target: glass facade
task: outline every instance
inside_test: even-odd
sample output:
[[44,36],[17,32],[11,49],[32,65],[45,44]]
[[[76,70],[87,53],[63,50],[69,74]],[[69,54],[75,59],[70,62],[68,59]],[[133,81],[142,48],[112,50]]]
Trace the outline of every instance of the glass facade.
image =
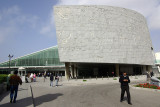
[[155,60],[157,61],[155,62],[160,64],[160,60]]
[[[63,62],[62,64],[59,59],[58,48],[58,46],[53,46],[55,47],[52,47],[36,52],[30,54],[14,59],[10,61],[10,66],[11,68],[26,67],[33,67],[31,66],[42,67],[40,66],[47,67],[45,66],[49,67],[53,67],[60,66],[64,67],[65,66]],[[4,67],[4,68],[8,67],[9,69],[9,61],[5,62],[0,64],[0,68]]]

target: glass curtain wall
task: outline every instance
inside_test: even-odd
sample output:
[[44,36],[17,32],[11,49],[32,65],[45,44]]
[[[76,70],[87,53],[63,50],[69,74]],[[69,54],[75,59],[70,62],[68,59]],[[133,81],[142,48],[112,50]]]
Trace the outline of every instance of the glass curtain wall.
[[[29,66],[64,66],[64,63],[61,63],[59,59],[58,48],[57,46],[53,46],[55,47],[51,47],[37,52],[27,55],[11,60],[10,65],[10,67],[17,67],[24,66],[22,67]],[[9,67],[9,61],[3,63],[2,64],[1,62],[0,67]]]

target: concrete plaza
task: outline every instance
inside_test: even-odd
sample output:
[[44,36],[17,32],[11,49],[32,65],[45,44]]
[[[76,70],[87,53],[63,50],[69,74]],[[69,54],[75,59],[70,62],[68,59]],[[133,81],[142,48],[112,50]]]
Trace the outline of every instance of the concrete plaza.
[[[9,104],[9,92],[5,93],[3,93],[0,97],[0,106],[5,107],[35,107],[33,106],[40,107],[131,107],[129,106],[136,107],[160,107],[159,99],[160,97],[160,93],[146,90],[138,90],[134,88],[131,87],[130,89],[132,105],[128,105],[127,101],[125,96],[125,101],[121,102],[120,101],[120,85],[118,82],[118,78],[117,80],[113,80],[113,78],[108,78],[110,79],[104,78],[98,78],[98,80],[94,79],[87,79],[87,81],[86,82],[82,82],[82,78],[81,80],[74,80],[66,81],[68,80],[63,80],[59,82],[60,87],[50,87],[49,82],[49,78],[45,79],[45,83],[43,78],[37,78],[37,82],[31,83],[24,83],[21,87],[20,85],[17,99],[17,103],[13,104]],[[137,80],[135,77],[130,77],[131,81],[131,85],[138,83],[142,83],[147,81],[145,76],[139,76]],[[32,88],[33,94],[33,100],[31,90]],[[55,81],[54,84],[55,86]],[[30,87],[31,84],[31,88]]]

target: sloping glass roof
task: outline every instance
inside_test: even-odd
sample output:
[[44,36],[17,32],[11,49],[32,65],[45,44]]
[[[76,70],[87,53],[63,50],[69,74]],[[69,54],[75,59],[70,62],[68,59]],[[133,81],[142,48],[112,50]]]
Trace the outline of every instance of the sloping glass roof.
[[[59,59],[58,48],[58,46],[55,46],[48,48],[40,51],[29,54],[15,59],[11,60],[10,65],[10,67],[18,67],[23,66],[23,67],[27,66],[25,67],[34,66],[64,66],[64,63],[61,63]],[[0,62],[0,67],[9,67],[9,61],[1,63]]]

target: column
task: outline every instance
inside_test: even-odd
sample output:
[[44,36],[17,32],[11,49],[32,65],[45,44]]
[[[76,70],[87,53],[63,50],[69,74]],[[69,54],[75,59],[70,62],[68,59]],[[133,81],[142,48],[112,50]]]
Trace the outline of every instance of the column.
[[74,65],[71,65],[71,74],[74,79]]
[[69,63],[67,62],[65,62],[65,78],[69,80]]
[[118,78],[119,74],[119,64],[116,64],[115,66],[116,70],[115,68],[116,72],[116,75]]
[[79,76],[78,69],[76,66],[76,76],[78,77]]
[[77,72],[75,64],[74,67],[74,77],[77,77]]
[[142,74],[144,75],[146,72],[146,65],[143,65],[143,69]]
[[148,71],[151,72],[152,70],[152,66],[150,64],[148,67]]

